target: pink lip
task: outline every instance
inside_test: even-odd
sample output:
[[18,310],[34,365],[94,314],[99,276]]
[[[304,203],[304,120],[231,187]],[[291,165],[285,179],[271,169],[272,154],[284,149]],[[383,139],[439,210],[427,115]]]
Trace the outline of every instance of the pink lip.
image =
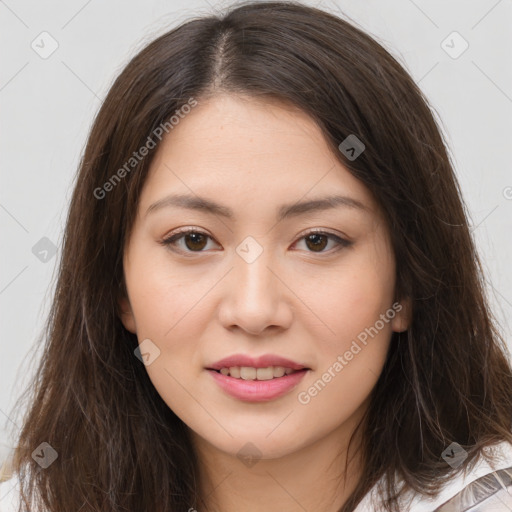
[[241,354],[235,354],[222,359],[207,367],[207,369],[221,370],[219,369],[240,366],[259,368],[265,368],[271,366],[281,366],[286,368],[290,368],[294,370],[301,370],[307,367],[303,365],[293,361],[276,355],[268,354],[255,358]]
[[[282,377],[269,380],[264,380],[260,381],[256,380],[247,380],[239,379],[224,375],[212,369],[207,369],[218,385],[228,394],[235,398],[250,402],[262,402],[269,401],[285,394],[298,385],[298,384],[309,370],[303,369]],[[245,364],[241,366],[254,366],[254,364]],[[290,368],[289,363],[286,366]],[[239,365],[230,365],[234,367]],[[266,365],[270,367],[275,365]],[[285,366],[284,364],[278,366]]]
[[[234,354],[218,361],[206,368],[221,388],[230,395],[241,400],[253,402],[262,402],[271,400],[283,395],[295,387],[299,383],[310,368],[289,359],[275,355],[267,354],[255,358],[242,354]],[[282,377],[264,381],[239,379],[223,375],[217,371],[223,368],[236,367],[234,366],[243,367],[264,368],[272,366],[279,366],[295,370],[295,372]]]

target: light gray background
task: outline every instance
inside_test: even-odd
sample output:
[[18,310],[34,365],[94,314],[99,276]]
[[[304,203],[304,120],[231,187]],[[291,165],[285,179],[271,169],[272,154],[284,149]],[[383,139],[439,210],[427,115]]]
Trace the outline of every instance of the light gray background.
[[[149,41],[192,16],[215,12],[230,3],[208,0],[138,1],[114,0],[30,1],[0,0],[0,39],[3,57],[0,72],[1,135],[0,148],[2,156],[0,202],[1,251],[0,298],[2,349],[0,360],[0,461],[13,441],[4,433],[16,418],[7,416],[33,370],[30,357],[39,358],[37,342],[51,299],[67,207],[77,167],[92,120],[113,80],[131,57]],[[512,343],[509,321],[512,311],[512,175],[509,161],[512,138],[512,68],[510,64],[512,13],[512,0],[453,1],[399,0],[325,0],[304,2],[338,14],[342,11],[384,45],[408,70],[426,94],[440,118],[469,210],[474,233],[487,274],[489,295],[510,347]],[[31,250],[45,236],[58,248],[55,256],[45,263]],[[37,45],[39,53],[50,48],[49,36],[39,36],[45,30],[58,42],[58,49],[45,60],[30,46]],[[470,46],[458,58],[452,58],[462,47],[463,41],[449,34],[456,30]]]

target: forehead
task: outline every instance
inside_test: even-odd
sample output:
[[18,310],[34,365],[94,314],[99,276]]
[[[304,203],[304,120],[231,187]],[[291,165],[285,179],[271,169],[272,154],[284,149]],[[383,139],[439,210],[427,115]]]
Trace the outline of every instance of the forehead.
[[371,210],[376,211],[377,207],[369,190],[347,170],[328,145],[319,127],[307,114],[291,106],[274,101],[268,102],[245,97],[223,95],[201,102],[183,117],[163,139],[151,166],[141,201],[145,206],[169,192],[176,192],[218,198],[225,202],[242,196],[245,203],[263,200],[282,204],[284,196],[289,201],[335,194],[348,196],[364,204]]

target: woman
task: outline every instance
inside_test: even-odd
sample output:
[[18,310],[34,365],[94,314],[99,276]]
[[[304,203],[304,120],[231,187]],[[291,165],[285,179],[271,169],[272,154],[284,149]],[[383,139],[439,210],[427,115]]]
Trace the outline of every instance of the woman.
[[477,492],[477,478],[493,474],[502,481],[512,465],[512,373],[506,350],[485,299],[481,269],[450,160],[426,99],[402,67],[373,39],[348,23],[325,12],[296,3],[242,3],[222,17],[196,18],[161,36],[136,55],[114,83],[97,116],[82,160],[68,216],[59,277],[43,358],[33,385],[13,467],[26,496],[41,497],[41,510],[120,511],[296,511],[435,510],[450,499],[459,499],[459,507],[504,503],[503,492]]

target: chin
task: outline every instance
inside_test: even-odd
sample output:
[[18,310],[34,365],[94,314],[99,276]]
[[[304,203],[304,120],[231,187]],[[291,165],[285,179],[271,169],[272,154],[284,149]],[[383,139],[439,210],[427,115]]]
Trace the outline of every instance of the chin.
[[230,432],[233,438],[226,434],[222,438],[206,436],[204,438],[207,442],[218,450],[241,460],[277,459],[290,454],[300,449],[302,443],[298,440],[291,439],[290,434],[284,431],[279,433],[275,432],[269,435],[276,426],[250,430],[245,429],[239,433],[231,429]]

